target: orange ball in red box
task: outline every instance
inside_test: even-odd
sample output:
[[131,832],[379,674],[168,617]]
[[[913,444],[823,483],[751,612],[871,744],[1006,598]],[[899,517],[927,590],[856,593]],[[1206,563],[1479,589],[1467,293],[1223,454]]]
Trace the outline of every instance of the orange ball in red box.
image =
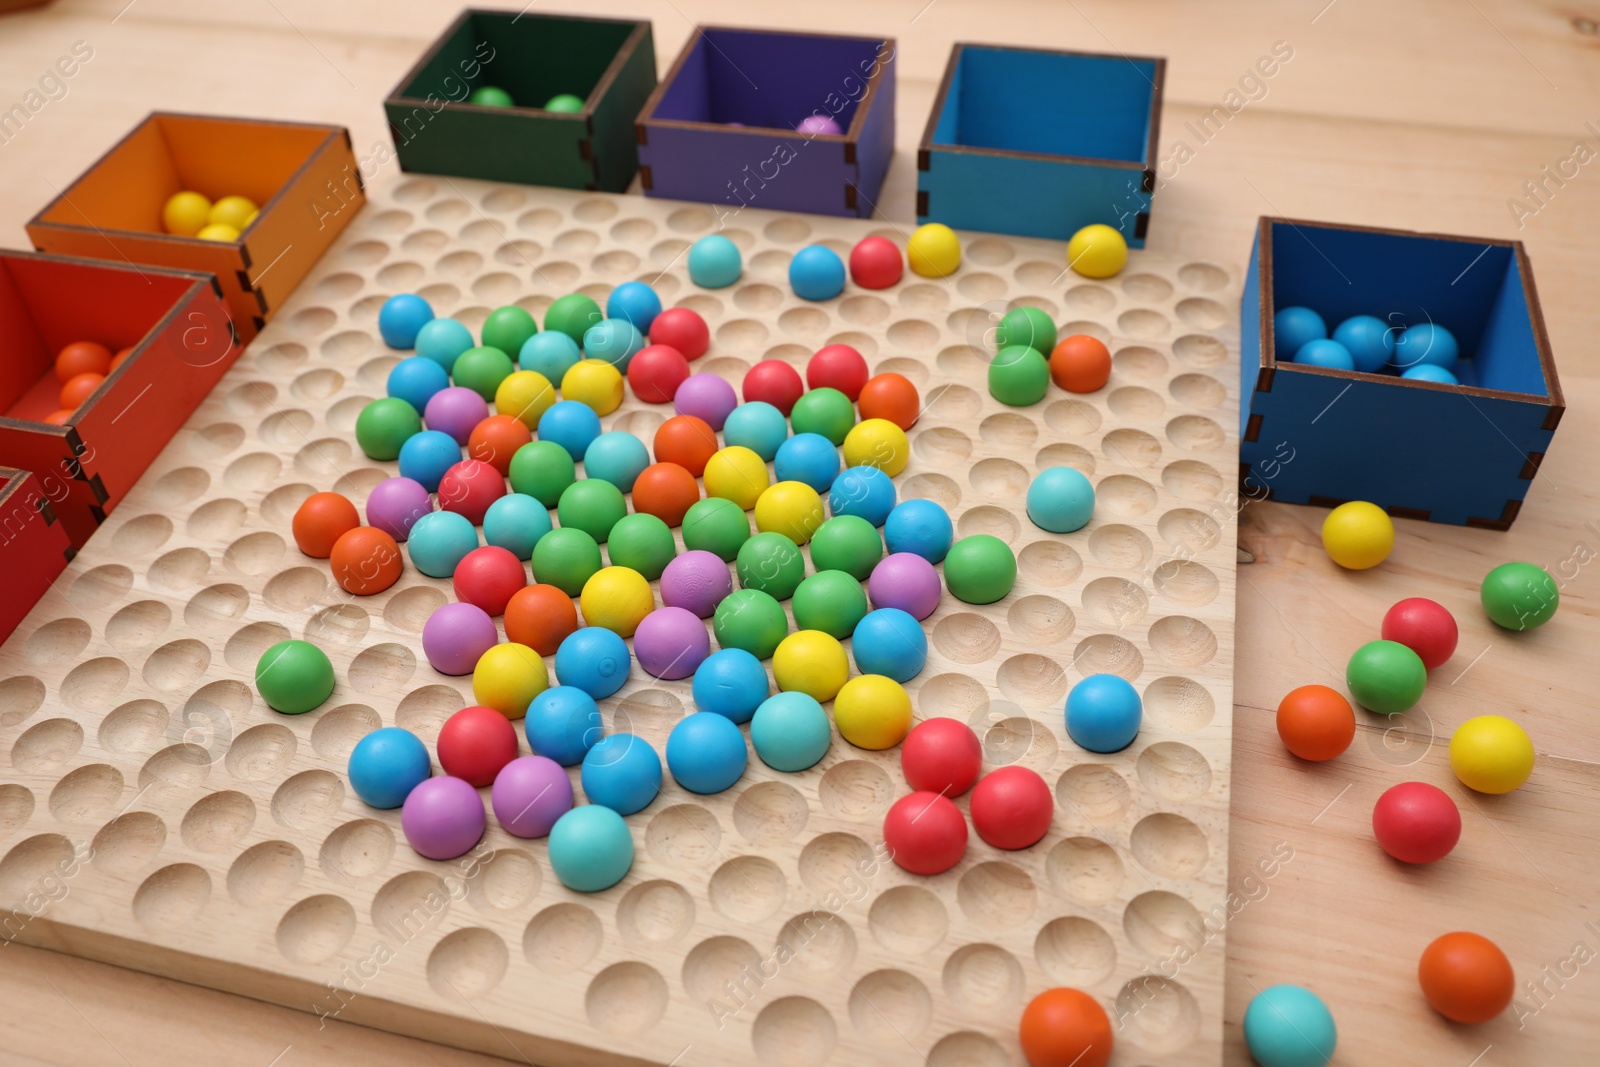
[[43,421],[46,423],[56,425],[65,425],[72,417],[76,413],[72,410],[64,409],[60,409],[46,416]]
[[658,462],[646,468],[635,481],[632,490],[632,502],[636,512],[654,515],[671,527],[680,527],[689,508],[700,500],[699,482],[686,469],[673,462]]
[[475,605],[491,616],[503,615],[513,595],[528,585],[527,574],[522,563],[512,551],[496,545],[485,545],[472,550],[459,561],[453,574],[453,587],[458,600]]
[[652,445],[656,461],[676,463],[695,477],[701,477],[709,460],[720,447],[716,433],[705,420],[689,415],[677,415],[666,420],[657,430]]
[[553,656],[563,640],[578,629],[577,610],[572,598],[555,586],[544,584],[531,584],[513,594],[504,609],[504,626],[508,640],[531,648],[541,656]]
[[688,361],[677,349],[665,344],[651,344],[637,352],[628,363],[627,374],[628,383],[635,396],[648,403],[663,404],[671,402],[679,385],[689,377],[691,372]]
[[1355,736],[1356,720],[1352,705],[1343,695],[1327,686],[1307,685],[1293,690],[1282,699],[1278,708],[1276,723],[1280,737],[1291,753],[1302,759],[1310,761],[1325,761],[1337,757],[1347,749]]
[[1422,597],[1412,597],[1400,601],[1391,607],[1382,620],[1381,639],[1400,643],[1418,654],[1426,669],[1431,670],[1443,664],[1453,655],[1458,643],[1458,626],[1450,612],[1437,602]]
[[1112,369],[1112,361],[1108,348],[1096,338],[1082,334],[1066,337],[1056,344],[1049,357],[1050,375],[1057,386],[1069,392],[1086,393],[1097,391],[1107,383]]
[[1113,1033],[1107,1013],[1097,1000],[1085,992],[1073,988],[1059,987],[1040,992],[1025,1008],[1020,1022],[1020,1044],[1031,1067],[1105,1067],[1113,1052]]
[[307,497],[298,508],[292,520],[292,533],[298,547],[307,556],[322,559],[329,558],[335,544],[343,534],[361,525],[359,515],[353,503],[341,494],[330,492],[318,492]]
[[402,572],[402,560],[399,547],[392,536],[374,527],[358,526],[341,535],[334,544],[329,557],[334,579],[345,591],[358,596],[372,595],[383,592],[395,584]]
[[1501,1014],[1515,995],[1515,978],[1511,964],[1501,949],[1486,937],[1470,932],[1452,932],[1440,936],[1425,949],[1419,961],[1419,982],[1429,1003],[1441,1014],[1458,1023],[1473,1024],[1485,1022]]
[[863,386],[857,399],[858,407],[862,421],[874,418],[884,418],[906,431],[914,424],[920,413],[920,398],[915,385],[902,375],[887,371],[870,378]]
[[62,386],[59,395],[59,403],[63,409],[75,409],[83,404],[106,378],[102,373],[85,372],[72,377]]
[[505,477],[495,468],[482,460],[466,459],[451,466],[441,478],[437,494],[440,509],[459,513],[475,525],[480,525],[489,506],[507,493]]
[[849,255],[848,265],[851,277],[855,284],[868,289],[882,289],[890,287],[897,283],[903,275],[904,263],[899,247],[887,238],[875,235],[866,237],[856,244]]
[[796,402],[805,391],[805,386],[798,372],[790,364],[778,359],[767,359],[759,362],[746,373],[742,383],[742,394],[745,402],[765,402],[776,408],[787,418]]
[[687,359],[692,361],[705,353],[709,347],[710,337],[709,329],[705,321],[699,314],[688,308],[678,307],[661,311],[652,322],[649,331],[649,338],[652,343],[666,345],[676,349]]
[[451,715],[441,727],[436,746],[440,764],[446,774],[462,779],[475,788],[491,785],[501,769],[518,756],[516,729],[507,717],[495,709],[481,706],[467,706]]
[[117,351],[112,357],[109,366],[109,370],[116,370],[134,351],[134,346],[128,346]]
[[853,402],[857,401],[869,379],[869,371],[865,358],[854,347],[844,344],[830,344],[817,351],[807,363],[806,380],[811,389],[830,388],[838,390]]
[[488,416],[479,422],[470,433],[467,448],[469,457],[489,464],[502,475],[507,475],[512,457],[518,449],[532,441],[532,432],[519,418],[509,415],[498,414]]
[[78,341],[64,346],[55,358],[54,369],[57,380],[63,385],[80,374],[90,373],[105,376],[112,368],[112,354],[106,346],[92,341]]

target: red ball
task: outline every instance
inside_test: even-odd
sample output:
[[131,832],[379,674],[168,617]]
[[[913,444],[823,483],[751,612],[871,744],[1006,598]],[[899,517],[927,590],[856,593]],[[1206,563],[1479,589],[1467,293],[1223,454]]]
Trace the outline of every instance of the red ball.
[[634,395],[647,403],[658,404],[670,403],[679,385],[691,375],[688,361],[680,351],[666,344],[650,344],[635,354],[628,365],[627,378]]
[[848,264],[851,277],[855,284],[868,289],[883,289],[895,285],[902,277],[904,264],[900,249],[890,240],[881,236],[869,236],[856,243],[850,254]]
[[808,362],[805,375],[810,388],[835,388],[853,402],[857,401],[870,376],[866,361],[859,351],[851,346],[843,344],[831,344],[817,351]]
[[1431,670],[1441,665],[1452,656],[1457,646],[1459,634],[1457,624],[1450,612],[1441,605],[1427,598],[1411,597],[1396,603],[1384,616],[1381,631],[1382,639],[1402,644],[1416,652],[1427,669]]
[[979,781],[971,796],[970,807],[974,829],[985,842],[997,848],[1012,850],[1028,848],[1043,838],[1050,828],[1053,817],[1053,800],[1050,788],[1036,772],[1013,764],[991,772]]
[[952,800],[936,793],[920,791],[902,798],[894,803],[885,817],[884,838],[892,859],[897,865],[914,874],[931,875],[946,871],[959,862],[965,853],[968,836],[966,821]]
[[506,494],[506,480],[495,467],[479,459],[466,459],[450,467],[441,479],[437,494],[440,510],[454,511],[462,515],[475,525],[480,525],[489,506]]
[[518,756],[518,743],[515,729],[510,720],[498,711],[483,706],[468,706],[450,716],[440,730],[437,743],[437,752],[440,763],[446,773],[466,781],[474,787],[490,786],[501,769]]
[[1459,810],[1450,797],[1438,787],[1422,782],[1407,782],[1392,787],[1382,794],[1373,809],[1373,828],[1379,843],[1388,854],[1405,863],[1420,864],[1435,862],[1448,854],[1458,842],[1462,826]]
[[916,725],[905,738],[901,746],[902,771],[908,784],[914,790],[941,794],[952,798],[964,794],[977,779],[981,769],[982,751],[980,741],[974,732],[961,721],[945,717],[935,717]]
[[453,573],[453,585],[456,596],[460,601],[476,605],[491,616],[503,615],[511,598],[528,584],[527,575],[520,560],[509,550],[500,546],[486,545],[474,549],[461,559]]
[[689,360],[693,360],[706,353],[710,342],[709,329],[705,321],[699,314],[688,308],[678,307],[661,311],[652,322],[649,333],[651,343],[669,346],[676,349]]
[[798,372],[789,364],[777,359],[767,359],[758,363],[747,372],[742,383],[742,394],[745,402],[765,402],[775,407],[786,417],[790,414],[795,404],[805,391],[805,387]]

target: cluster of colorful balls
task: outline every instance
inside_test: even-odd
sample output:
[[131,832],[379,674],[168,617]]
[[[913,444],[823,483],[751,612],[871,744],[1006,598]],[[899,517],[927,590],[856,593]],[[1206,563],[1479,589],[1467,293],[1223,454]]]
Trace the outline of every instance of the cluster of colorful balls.
[[98,342],[85,340],[72,342],[64,346],[56,355],[53,366],[55,376],[60,387],[57,399],[59,409],[44,418],[47,423],[63,426],[101,385],[109,374],[123,363],[133,352],[133,346],[125,347],[113,353],[110,348]]
[[1330,334],[1325,317],[1309,307],[1293,306],[1280,309],[1274,314],[1274,350],[1277,359],[1305,365],[1376,374],[1398,375],[1407,379],[1459,385],[1455,370],[1461,352],[1455,335],[1443,325],[1430,321],[1409,325],[1361,313],[1342,320]]
[[162,220],[165,231],[171,235],[223,242],[236,242],[259,214],[259,209],[253,201],[241,195],[226,195],[214,202],[201,193],[185,189],[170,196],[163,206]]

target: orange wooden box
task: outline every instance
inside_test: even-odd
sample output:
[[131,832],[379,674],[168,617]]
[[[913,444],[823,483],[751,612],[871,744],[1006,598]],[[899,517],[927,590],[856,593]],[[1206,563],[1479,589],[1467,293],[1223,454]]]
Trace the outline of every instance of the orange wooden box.
[[[337,126],[154,112],[144,120],[28,223],[27,232],[37,250],[83,256],[126,264],[151,264],[214,274],[218,278],[242,339],[248,342],[280,306],[367,199],[347,129]],[[189,188],[214,199],[237,193],[260,205],[260,214],[235,243],[167,235],[160,217],[170,195]]]
[[9,636],[76,554],[50,500],[42,490],[38,478],[30,471],[0,467],[0,643]]

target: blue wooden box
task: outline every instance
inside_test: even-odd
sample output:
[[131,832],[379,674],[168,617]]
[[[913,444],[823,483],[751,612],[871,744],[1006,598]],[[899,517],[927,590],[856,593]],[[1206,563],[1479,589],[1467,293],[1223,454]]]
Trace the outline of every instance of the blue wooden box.
[[[641,183],[647,196],[713,203],[722,219],[746,207],[860,217],[872,215],[893,153],[895,96],[894,39],[700,26],[645,105],[636,124]],[[844,132],[837,134],[799,134],[794,127],[813,114],[830,115]]]
[[1154,189],[1165,59],[958,43],[954,46],[918,150],[918,222],[938,221],[955,228],[1066,240],[1085,224],[1102,223],[1118,228],[1130,246],[1143,248]]
[[[1241,305],[1241,492],[1291,503],[1331,506],[1353,499],[1372,501],[1400,517],[1506,531],[1515,520],[1565,409],[1528,258],[1521,243],[1265,218],[1261,218]],[[1330,331],[1348,316],[1365,313],[1399,325],[1432,321],[1450,328],[1460,344],[1459,386],[1276,361],[1273,315],[1289,306],[1307,306],[1323,315]]]

